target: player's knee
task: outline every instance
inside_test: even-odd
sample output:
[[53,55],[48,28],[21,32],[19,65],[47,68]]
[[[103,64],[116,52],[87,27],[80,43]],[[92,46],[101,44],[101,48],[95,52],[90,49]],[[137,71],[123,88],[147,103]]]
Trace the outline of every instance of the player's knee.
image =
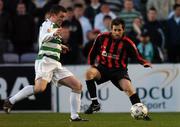
[[86,80],[91,80],[95,78],[96,74],[96,73],[93,69],[89,69],[88,71],[87,69],[86,76]]
[[82,91],[82,84],[79,84],[77,88],[79,91]]
[[81,93],[82,91],[82,84],[80,82],[79,84],[72,88],[72,91],[77,93]]
[[40,93],[45,91],[46,87],[40,86],[37,87],[36,85],[34,88],[34,92],[36,93]]
[[34,93],[37,93],[44,92],[47,86],[47,81],[42,79],[43,78],[40,78],[36,80],[35,83],[34,89]]

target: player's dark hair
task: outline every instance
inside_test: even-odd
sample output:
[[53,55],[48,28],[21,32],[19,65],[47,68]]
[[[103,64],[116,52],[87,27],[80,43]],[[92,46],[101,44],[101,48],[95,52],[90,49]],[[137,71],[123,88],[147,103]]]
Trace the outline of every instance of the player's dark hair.
[[73,8],[72,7],[68,7],[66,8],[67,12],[72,12],[73,10]]
[[49,13],[52,14],[58,14],[60,12],[67,12],[65,8],[63,6],[57,5],[53,5],[50,9]]
[[153,7],[150,7],[148,11],[153,11],[157,12],[156,8],[152,6]]
[[75,3],[77,4],[74,4],[74,8],[83,8],[83,4],[79,3]]
[[114,26],[112,25],[116,25],[116,26],[121,24],[123,29],[125,29],[125,24],[124,20],[118,17],[114,19],[113,19],[111,24],[111,28]]
[[180,8],[180,4],[174,4],[173,9],[176,10],[179,6]]
[[134,2],[132,0],[125,0],[123,1],[127,1]]
[[111,21],[112,17],[108,15],[106,15],[103,17],[103,21],[107,19],[110,19]]

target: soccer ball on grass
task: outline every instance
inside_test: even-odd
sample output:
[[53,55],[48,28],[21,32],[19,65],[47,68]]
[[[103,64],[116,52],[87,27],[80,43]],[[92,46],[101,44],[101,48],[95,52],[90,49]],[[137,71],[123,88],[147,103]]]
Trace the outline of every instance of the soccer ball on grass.
[[146,106],[142,103],[137,103],[133,105],[132,106],[130,110],[131,116],[135,119],[140,120],[138,119],[143,119],[146,115],[147,117],[148,111],[148,110]]

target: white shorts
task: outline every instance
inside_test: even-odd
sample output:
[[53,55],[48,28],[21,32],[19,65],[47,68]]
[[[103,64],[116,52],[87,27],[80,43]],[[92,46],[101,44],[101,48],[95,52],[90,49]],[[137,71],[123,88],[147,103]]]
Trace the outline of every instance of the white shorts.
[[35,61],[35,71],[36,75],[35,80],[39,78],[41,78],[49,82],[51,82],[51,80],[54,85],[61,85],[57,83],[59,82],[58,81],[64,78],[71,76],[73,76],[73,75],[69,70],[64,67],[62,67],[61,63],[57,61],[52,59],[45,56],[42,59],[38,60]]

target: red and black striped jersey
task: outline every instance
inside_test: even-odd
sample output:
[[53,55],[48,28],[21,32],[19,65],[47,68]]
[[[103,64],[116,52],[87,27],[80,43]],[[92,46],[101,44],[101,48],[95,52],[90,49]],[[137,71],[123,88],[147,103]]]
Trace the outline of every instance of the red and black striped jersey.
[[98,35],[89,53],[88,59],[88,63],[91,65],[94,65],[96,60],[98,64],[101,64],[107,67],[108,68],[127,69],[128,59],[129,57],[132,58],[136,59],[139,63],[143,65],[149,61],[144,60],[139,53],[138,50],[133,41],[128,38],[129,37],[124,36],[120,39],[113,39],[111,32],[106,32]]

